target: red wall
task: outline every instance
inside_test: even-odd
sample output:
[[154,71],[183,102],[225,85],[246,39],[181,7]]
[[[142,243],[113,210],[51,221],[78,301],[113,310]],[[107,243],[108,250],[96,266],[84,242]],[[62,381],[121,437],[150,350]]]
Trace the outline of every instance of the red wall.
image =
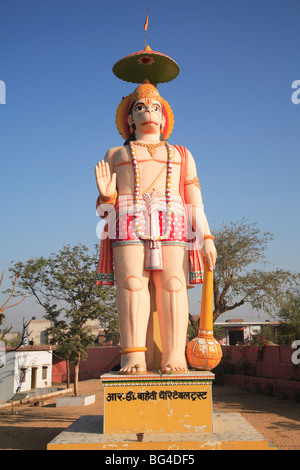
[[[79,380],[85,380],[93,378],[99,378],[102,374],[111,370],[120,364],[120,348],[116,346],[112,346],[110,347],[96,347],[88,348],[87,353],[87,359],[82,361],[81,360],[79,371]],[[57,357],[54,352],[53,356],[52,379],[52,383],[59,383],[66,382],[67,377],[66,370],[66,362]],[[74,367],[72,364],[70,368],[72,382],[74,378]]]
[[[248,349],[242,349],[237,346],[223,346],[223,359],[233,367],[232,373],[226,373],[226,365],[225,368],[225,383],[237,384],[243,388],[253,391],[259,391],[277,396],[285,396],[288,398],[300,400],[300,365],[293,364],[292,359],[292,355],[296,350],[288,346],[266,346],[263,350],[261,356],[254,348]],[[243,363],[249,367],[246,374],[242,367]]]

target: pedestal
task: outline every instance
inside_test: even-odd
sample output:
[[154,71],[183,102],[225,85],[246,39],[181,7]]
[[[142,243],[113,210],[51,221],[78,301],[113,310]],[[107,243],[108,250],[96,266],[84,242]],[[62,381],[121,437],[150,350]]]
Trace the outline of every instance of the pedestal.
[[[157,373],[148,373],[143,376],[121,375],[111,372],[100,377],[104,387],[104,416],[83,416],[50,442],[47,447],[48,450],[101,450],[112,451],[123,450],[130,451],[147,450],[152,452],[186,450],[275,450],[255,428],[254,429],[240,413],[212,412],[212,383],[214,376],[211,372],[189,371],[189,374],[162,376]],[[143,440],[139,439],[138,433],[143,433]]]
[[104,374],[101,378],[104,389],[104,434],[127,433],[156,433],[209,432],[213,431],[212,410],[212,394],[211,390],[214,374],[210,372],[198,371],[183,374],[161,375],[156,372],[149,372],[143,376],[129,375],[121,375],[111,372]]

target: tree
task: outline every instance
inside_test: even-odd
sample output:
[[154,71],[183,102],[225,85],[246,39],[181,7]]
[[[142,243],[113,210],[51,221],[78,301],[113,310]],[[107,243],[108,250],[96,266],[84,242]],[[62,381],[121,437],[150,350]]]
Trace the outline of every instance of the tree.
[[49,333],[51,343],[56,345],[56,353],[65,360],[74,364],[75,368],[74,394],[78,396],[78,378],[80,361],[86,357],[86,348],[93,343],[95,338],[90,334],[86,324],[88,320],[99,319],[103,323],[112,321],[116,315],[115,296],[115,290],[111,287],[97,287],[95,283],[95,276],[98,259],[98,253],[96,249],[92,256],[86,246],[80,244],[75,246],[66,245],[57,254],[53,253],[47,258],[43,257],[31,259],[24,263],[20,262],[15,263],[10,269],[13,273],[18,275],[20,280],[19,284],[22,290],[28,292],[45,310],[45,318],[51,321],[51,326]]
[[268,271],[254,266],[255,264],[263,267],[267,265],[264,252],[269,242],[274,238],[270,232],[261,233],[256,223],[248,223],[244,218],[241,222],[224,224],[214,234],[218,257],[214,273],[214,321],[223,313],[236,308],[248,302],[256,311],[262,309],[271,315],[278,310],[287,291],[299,283],[299,275],[278,268],[274,270]]
[[[23,302],[27,296],[27,294],[19,301],[11,305],[8,305],[13,296],[15,292],[18,277],[19,276],[15,275],[13,286],[11,290],[10,294],[7,300],[0,307],[0,327],[5,319],[4,311],[9,308],[16,306]],[[23,324],[22,331],[14,345],[14,349],[18,349],[20,347],[24,344],[25,336],[27,330],[28,324],[23,320]],[[4,328],[0,333],[0,341],[6,341],[5,336],[11,331],[12,327],[8,328]],[[0,285],[1,287],[4,277],[4,270],[0,280]]]
[[279,325],[278,332],[278,341],[282,344],[287,344],[291,345],[294,341],[300,338],[300,289],[296,289],[295,291],[288,292],[279,311],[279,317],[283,323]]
[[118,345],[120,341],[119,323],[117,315],[115,315],[115,316],[111,318],[110,322],[104,330],[105,340],[107,343],[112,342],[113,345]]

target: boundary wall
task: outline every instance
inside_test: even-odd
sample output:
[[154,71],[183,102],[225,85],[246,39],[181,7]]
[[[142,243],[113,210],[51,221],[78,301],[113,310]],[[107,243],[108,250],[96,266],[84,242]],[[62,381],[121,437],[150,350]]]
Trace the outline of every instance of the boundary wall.
[[235,384],[239,386],[243,389],[258,393],[262,393],[292,399],[300,402],[300,364],[299,355],[295,349],[290,346],[266,346],[260,349],[254,347],[250,348],[243,346],[222,346],[223,357],[218,375],[222,374],[222,380],[226,384]]

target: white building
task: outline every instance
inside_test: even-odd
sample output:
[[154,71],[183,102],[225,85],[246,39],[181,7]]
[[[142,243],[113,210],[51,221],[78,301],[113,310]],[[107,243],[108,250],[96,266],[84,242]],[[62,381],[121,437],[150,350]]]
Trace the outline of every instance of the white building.
[[[50,344],[49,343],[50,338],[49,331],[51,327],[51,322],[48,320],[37,320],[33,316],[28,324],[27,331],[28,332],[27,336],[29,345],[33,346],[44,345]],[[99,318],[95,320],[88,320],[85,324],[85,328],[89,330],[91,334],[95,336],[96,339],[99,335],[100,331],[100,325]]]
[[48,331],[51,326],[51,322],[48,320],[37,320],[33,316],[28,325],[27,329],[28,333],[28,341],[30,345],[34,345],[35,346],[45,344],[43,345],[49,344],[49,342]]
[[16,351],[6,350],[4,361],[2,361],[2,367],[0,367],[0,402],[5,402],[9,400],[18,392],[26,392],[38,388],[45,388],[52,385],[52,350],[48,347],[23,347]]
[[218,340],[221,345],[235,345],[239,342],[244,343],[251,341],[252,337],[260,333],[262,327],[266,325],[275,327],[279,322],[259,321],[253,321],[251,322],[243,321],[243,319],[229,319],[224,322],[215,322],[214,325],[216,327],[222,328],[222,338],[218,336]]

